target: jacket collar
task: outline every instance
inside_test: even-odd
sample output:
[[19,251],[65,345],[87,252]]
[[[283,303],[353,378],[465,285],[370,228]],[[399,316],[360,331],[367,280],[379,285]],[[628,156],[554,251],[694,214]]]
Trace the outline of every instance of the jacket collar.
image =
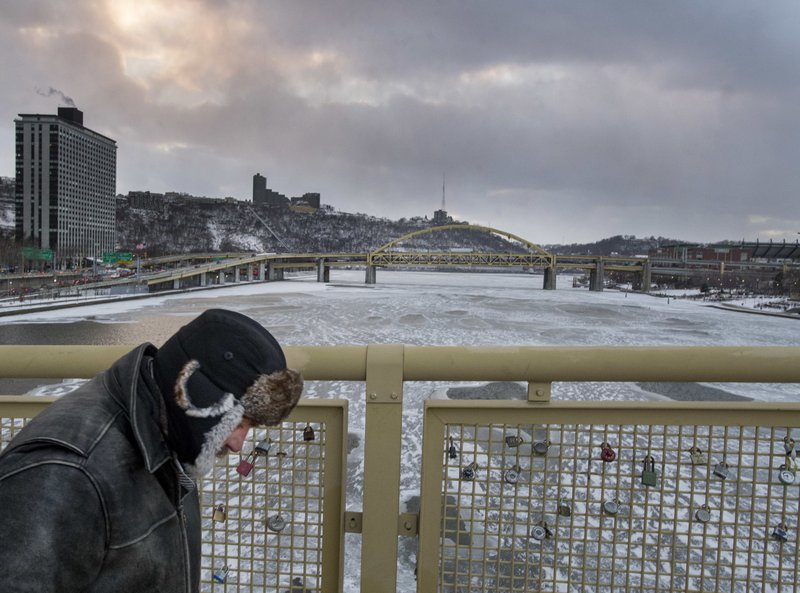
[[128,416],[135,440],[142,454],[146,469],[152,474],[172,457],[159,426],[159,416],[161,412],[161,395],[153,383],[151,388],[141,379],[140,374],[146,357],[153,357],[157,350],[151,343],[144,343],[115,362],[106,372],[103,379],[111,396]]

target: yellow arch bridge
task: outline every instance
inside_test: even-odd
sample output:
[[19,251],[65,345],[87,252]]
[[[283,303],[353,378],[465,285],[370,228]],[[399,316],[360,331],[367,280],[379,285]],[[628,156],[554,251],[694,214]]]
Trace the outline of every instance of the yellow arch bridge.
[[[150,266],[170,266],[174,268],[157,273],[147,274],[139,280],[155,290],[173,289],[258,279],[281,280],[286,269],[317,269],[319,282],[329,282],[331,267],[365,266],[366,271],[365,282],[372,285],[377,281],[377,268],[522,268],[531,271],[541,271],[544,275],[544,289],[556,289],[556,272],[557,268],[589,271],[591,290],[602,291],[604,272],[621,271],[635,274],[635,284],[646,290],[650,283],[649,260],[645,257],[629,257],[582,255],[556,255],[523,238],[503,230],[477,225],[443,225],[416,231],[397,238],[368,253],[242,254],[193,254],[156,258],[144,262],[145,269]],[[516,250],[481,252],[464,249],[433,250],[413,246],[426,236],[449,231],[479,232],[496,235],[516,246]]]
[[[721,279],[723,274],[732,272],[740,276],[800,270],[797,262],[775,262],[675,261],[667,259],[653,259],[643,256],[557,255],[530,241],[506,231],[486,226],[453,224],[426,228],[397,238],[368,253],[261,253],[207,253],[175,255],[148,259],[141,262],[141,269],[135,276],[103,281],[100,286],[127,285],[119,288],[119,292],[150,292],[222,285],[233,282],[283,279],[285,270],[316,269],[318,282],[329,282],[331,267],[365,267],[365,283],[376,283],[378,268],[450,268],[463,269],[518,268],[540,272],[544,275],[543,289],[555,290],[558,269],[588,272],[590,290],[602,292],[606,272],[619,272],[631,275],[633,287],[644,292],[649,290],[652,276],[666,276],[713,275]],[[431,235],[456,231],[484,233],[499,236],[510,248],[503,251],[477,251],[459,248],[431,249],[426,243]],[[40,286],[42,278],[21,276],[11,278],[17,286]],[[81,289],[99,287],[95,284],[81,285]]]

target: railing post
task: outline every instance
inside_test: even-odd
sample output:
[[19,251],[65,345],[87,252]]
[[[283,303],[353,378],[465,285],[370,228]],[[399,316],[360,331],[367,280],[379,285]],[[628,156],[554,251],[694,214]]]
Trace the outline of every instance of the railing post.
[[363,515],[361,557],[361,591],[373,593],[396,593],[398,534],[397,523],[399,512],[400,466],[402,424],[403,374],[404,345],[370,345],[367,350]]

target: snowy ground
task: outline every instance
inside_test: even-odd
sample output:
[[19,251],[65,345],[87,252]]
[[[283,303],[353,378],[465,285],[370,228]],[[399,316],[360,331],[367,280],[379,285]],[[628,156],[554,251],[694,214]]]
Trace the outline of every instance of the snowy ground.
[[[598,293],[572,288],[572,276],[559,276],[557,291],[543,291],[541,275],[378,272],[377,285],[363,285],[364,271],[332,271],[330,284],[317,284],[315,276],[298,277],[285,282],[250,285],[47,312],[23,314],[2,318],[2,324],[31,323],[65,323],[90,318],[101,323],[130,323],[131,343],[147,339],[159,345],[175,328],[207,307],[222,306],[246,313],[268,327],[283,344],[314,345],[401,343],[416,345],[634,346],[638,345],[735,346],[800,346],[800,323],[794,319],[742,313],[710,307],[707,302],[685,298],[662,298],[629,292],[608,290]],[[553,386],[553,399],[642,399],[689,398],[734,399],[739,396],[765,401],[800,401],[796,385],[728,384],[675,386],[597,383],[588,384],[560,383]],[[418,494],[422,404],[427,398],[445,396],[452,385],[414,382],[406,386],[404,405],[405,426],[401,483],[403,505]],[[362,480],[364,397],[362,385],[343,382],[314,382],[305,390],[308,397],[342,397],[350,400],[350,431],[359,444],[350,456],[347,492],[349,509],[361,508]],[[357,590],[358,549],[348,549],[345,590]],[[155,318],[162,321],[163,332],[142,337],[135,324]],[[411,563],[401,568],[400,582],[412,587]],[[50,394],[71,389],[69,384],[38,391]]]

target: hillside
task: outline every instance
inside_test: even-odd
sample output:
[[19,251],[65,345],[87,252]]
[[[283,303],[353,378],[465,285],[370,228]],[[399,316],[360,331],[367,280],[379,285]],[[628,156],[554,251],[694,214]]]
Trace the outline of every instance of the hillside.
[[633,235],[617,235],[592,243],[575,243],[567,245],[543,245],[542,247],[548,251],[560,254],[618,255],[626,256],[646,255],[650,250],[667,243],[676,243],[681,241],[660,237],[648,237],[638,238]]
[[[339,212],[327,205],[314,212],[304,213],[281,210],[255,210],[251,204],[244,202],[199,204],[188,201],[167,203],[159,210],[132,208],[125,198],[117,199],[117,223],[118,247],[122,250],[129,250],[144,242],[150,255],[186,252],[232,251],[275,252],[367,252],[409,233],[431,228],[431,220],[420,217],[395,221],[361,214]],[[499,236],[478,232],[457,230],[425,235],[403,243],[402,247],[444,250],[453,248],[480,251],[518,251],[522,247]],[[632,235],[618,235],[593,243],[558,245],[541,245],[545,249],[558,254],[641,255],[659,244],[675,240],[658,237],[638,238]],[[1,203],[0,208],[0,261],[13,258],[18,247],[13,244],[13,204]]]
[[[123,200],[118,200],[117,230],[120,247],[127,250],[139,243],[147,243],[148,254],[217,251],[290,252],[367,252],[409,233],[431,228],[431,222],[423,218],[403,219],[396,221],[359,214],[339,212],[327,207],[307,213],[278,210],[255,209],[248,203],[222,203],[201,207],[187,203],[173,203],[158,211],[132,208]],[[432,234],[404,243],[405,247],[417,246],[432,249],[462,248],[480,251],[497,250],[501,251],[518,250],[519,246],[494,235],[472,231],[454,230]]]

